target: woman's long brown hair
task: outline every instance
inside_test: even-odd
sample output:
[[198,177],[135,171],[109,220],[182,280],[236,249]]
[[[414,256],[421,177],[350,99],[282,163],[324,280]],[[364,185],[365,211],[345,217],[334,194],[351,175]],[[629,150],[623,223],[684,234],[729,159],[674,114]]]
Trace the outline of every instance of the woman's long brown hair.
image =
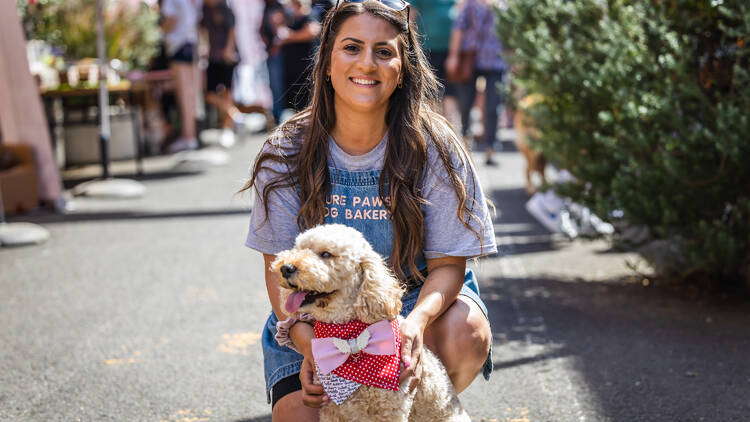
[[[256,185],[259,173],[264,171],[272,173],[261,193],[267,217],[269,195],[275,189],[291,187],[299,190],[301,205],[297,220],[298,228],[302,230],[324,223],[326,197],[331,189],[328,161],[330,134],[336,122],[333,87],[326,79],[336,35],[342,23],[351,16],[367,13],[386,20],[400,31],[399,46],[402,58],[403,85],[395,90],[390,98],[386,118],[388,138],[383,167],[379,181],[379,196],[390,212],[394,233],[393,245],[390,263],[398,277],[404,278],[404,268],[417,277],[421,277],[415,261],[424,246],[425,234],[425,222],[421,207],[428,204],[422,195],[422,185],[427,163],[427,141],[432,143],[445,167],[447,179],[453,187],[458,199],[457,215],[462,224],[475,234],[482,245],[483,222],[475,201],[474,179],[464,182],[452,158],[457,154],[468,170],[471,161],[464,145],[445,119],[435,111],[440,86],[420,46],[418,36],[413,28],[407,28],[406,13],[391,10],[378,1],[368,1],[361,3],[345,3],[328,13],[324,23],[320,45],[311,75],[312,98],[309,106],[286,122],[267,139],[266,144],[254,163],[250,180],[246,182],[240,193]],[[278,172],[268,165],[269,162],[281,163],[289,172]],[[479,223],[476,230],[471,224],[472,220]],[[473,178],[473,172],[467,171],[468,175]]]

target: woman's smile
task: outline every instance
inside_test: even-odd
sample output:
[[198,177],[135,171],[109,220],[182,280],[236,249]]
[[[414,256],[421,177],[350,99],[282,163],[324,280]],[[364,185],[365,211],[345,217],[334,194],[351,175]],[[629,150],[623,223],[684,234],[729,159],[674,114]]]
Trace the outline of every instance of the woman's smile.
[[349,78],[353,83],[359,86],[368,87],[372,87],[380,83],[379,81],[372,79],[361,77],[353,77]]

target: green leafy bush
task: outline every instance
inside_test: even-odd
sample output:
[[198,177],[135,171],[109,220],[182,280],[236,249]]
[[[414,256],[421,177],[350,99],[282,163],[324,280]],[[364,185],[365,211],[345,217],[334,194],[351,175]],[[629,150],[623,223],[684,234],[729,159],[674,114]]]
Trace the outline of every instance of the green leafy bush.
[[[39,39],[61,49],[64,56],[69,59],[97,58],[96,29],[96,0],[40,0],[32,4],[27,0],[19,0],[18,5],[19,12],[23,18],[27,39]],[[120,59],[127,69],[145,68],[151,58],[157,53],[160,31],[158,24],[158,13],[145,4],[131,1],[104,0],[104,16],[107,54],[109,59]]]
[[646,226],[654,239],[665,239],[679,246],[682,259],[671,269],[682,274],[709,274],[723,280],[737,280],[748,272],[750,235],[750,49],[750,3],[745,0],[511,0],[507,9],[499,10],[498,34],[509,51],[508,60],[515,65],[514,84],[523,92],[537,94],[543,99],[528,112],[542,135],[532,143],[558,165],[569,170],[578,180],[555,188],[603,216],[622,216],[629,224]]

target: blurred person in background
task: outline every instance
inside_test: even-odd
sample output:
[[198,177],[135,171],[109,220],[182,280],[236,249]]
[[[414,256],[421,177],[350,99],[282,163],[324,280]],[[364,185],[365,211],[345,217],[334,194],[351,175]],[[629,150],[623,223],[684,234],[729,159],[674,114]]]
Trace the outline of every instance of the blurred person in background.
[[206,70],[206,102],[219,109],[222,132],[219,139],[221,145],[228,148],[235,144],[235,134],[232,128],[234,124],[242,124],[242,115],[235,105],[231,96],[232,84],[234,69],[238,62],[238,55],[235,42],[235,20],[234,15],[225,0],[204,0],[202,15],[201,26],[206,31],[209,44],[209,51],[208,66]]
[[480,76],[485,78],[485,97],[483,110],[484,134],[478,142],[486,151],[485,164],[489,166],[498,166],[493,155],[497,146],[498,109],[501,103],[501,97],[496,85],[502,82],[506,66],[500,54],[503,48],[495,33],[496,17],[492,7],[501,5],[494,0],[465,0],[452,27],[449,51],[445,65],[448,72],[453,72],[459,67],[459,52],[467,50],[476,50],[475,76],[468,82],[457,84],[457,91],[464,135],[467,135],[470,122],[470,111],[476,97],[476,78]]
[[240,110],[247,114],[242,115],[242,129],[252,132],[261,131],[267,127],[267,114],[270,114],[273,100],[269,85],[269,76],[266,66],[267,56],[266,47],[262,39],[260,31],[262,25],[265,6],[265,0],[232,0],[230,5],[235,15],[235,38],[240,61],[235,70],[235,77],[232,92],[234,102]]
[[285,99],[285,107],[296,112],[305,108],[309,102],[309,86],[307,78],[311,69],[312,59],[315,47],[316,39],[320,32],[320,24],[312,17],[309,0],[290,0],[286,3],[287,9],[287,26],[280,27],[277,39],[280,44],[284,59]]
[[286,25],[286,21],[284,8],[278,0],[265,0],[265,6],[260,31],[261,38],[266,47],[267,57],[266,63],[269,75],[269,83],[273,99],[272,112],[275,122],[279,123],[281,118],[281,114],[284,108],[284,57],[281,52],[281,46],[278,40],[279,29]]
[[416,13],[412,13],[412,19],[416,19],[423,37],[422,45],[430,64],[443,88],[441,92],[443,112],[444,116],[455,112],[456,104],[454,99],[456,94],[454,85],[446,80],[445,62],[447,58],[451,33],[445,29],[453,27],[452,11],[457,0],[413,0],[409,2]]
[[177,96],[181,121],[181,134],[178,139],[166,146],[166,152],[172,153],[184,150],[197,149],[199,145],[196,134],[197,74],[196,58],[198,39],[198,24],[200,16],[202,0],[161,0],[162,27],[166,51],[175,82],[175,89]]

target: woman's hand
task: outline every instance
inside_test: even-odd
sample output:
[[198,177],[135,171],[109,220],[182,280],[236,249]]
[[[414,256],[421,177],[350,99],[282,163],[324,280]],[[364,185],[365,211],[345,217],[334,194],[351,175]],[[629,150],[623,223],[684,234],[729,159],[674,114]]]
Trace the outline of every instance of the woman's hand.
[[400,318],[401,346],[401,357],[404,367],[399,379],[399,385],[405,381],[410,378],[407,390],[412,391],[416,386],[421,376],[421,360],[423,348],[423,338],[426,325],[420,317],[412,313],[406,318]]
[[314,408],[319,408],[327,404],[330,400],[319,381],[315,378],[315,369],[314,360],[312,355],[311,340],[314,336],[314,331],[310,324],[303,322],[298,322],[291,327],[290,332],[290,337],[299,351],[303,354],[304,358],[299,376],[302,388],[302,401],[306,406]]
[[230,46],[228,46],[222,50],[222,57],[225,63],[228,64],[232,64],[236,62],[236,57],[234,49]]
[[450,53],[447,58],[444,64],[446,72],[446,73],[451,74],[452,74],[458,71],[459,58],[457,53]]
[[302,387],[302,400],[305,405],[312,408],[319,408],[329,403],[330,399],[326,394],[324,389],[315,376],[314,361],[311,355],[305,355],[299,375]]

